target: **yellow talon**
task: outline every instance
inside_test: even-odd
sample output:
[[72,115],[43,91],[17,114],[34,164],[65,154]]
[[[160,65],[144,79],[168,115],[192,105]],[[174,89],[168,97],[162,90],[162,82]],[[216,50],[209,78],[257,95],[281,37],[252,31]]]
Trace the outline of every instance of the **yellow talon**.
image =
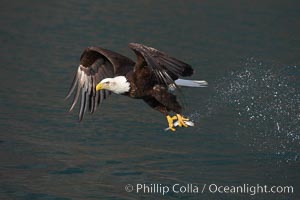
[[178,114],[176,115],[179,123],[178,126],[180,127],[185,126],[183,127],[188,127],[188,126],[185,122],[185,121],[189,121],[189,119],[182,116],[183,115]]
[[177,117],[175,116],[172,117],[168,115],[166,117],[168,122],[169,128],[171,131],[176,131],[176,129],[174,127],[173,121],[177,119]]
[[170,118],[174,121],[175,120],[177,120],[177,116],[174,116]]

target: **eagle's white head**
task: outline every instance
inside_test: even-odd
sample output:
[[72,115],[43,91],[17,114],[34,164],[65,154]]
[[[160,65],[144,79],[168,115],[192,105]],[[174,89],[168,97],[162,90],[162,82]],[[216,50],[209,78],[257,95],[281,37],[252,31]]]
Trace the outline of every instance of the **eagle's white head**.
[[130,84],[126,78],[125,76],[116,76],[118,77],[110,78],[106,78],[102,80],[101,81],[101,82],[97,84],[96,89],[96,91],[98,91],[102,89],[105,89],[113,92],[117,94],[122,94],[128,92],[129,92],[130,88]]

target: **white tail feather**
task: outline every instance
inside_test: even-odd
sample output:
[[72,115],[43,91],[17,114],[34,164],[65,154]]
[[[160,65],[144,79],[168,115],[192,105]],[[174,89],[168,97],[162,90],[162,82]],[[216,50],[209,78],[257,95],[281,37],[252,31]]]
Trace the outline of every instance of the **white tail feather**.
[[181,79],[177,79],[176,81],[175,79],[175,84],[179,86],[192,87],[207,87],[208,85],[208,83],[204,80],[189,80]]

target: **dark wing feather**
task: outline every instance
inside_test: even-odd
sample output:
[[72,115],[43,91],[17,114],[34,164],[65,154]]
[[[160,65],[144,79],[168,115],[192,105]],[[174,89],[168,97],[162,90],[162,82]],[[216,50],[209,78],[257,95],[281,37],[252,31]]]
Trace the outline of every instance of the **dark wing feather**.
[[130,59],[119,54],[99,47],[90,47],[85,50],[81,56],[80,61],[80,65],[78,68],[71,85],[70,89],[66,98],[69,98],[75,90],[76,86],[77,87],[70,110],[71,111],[73,110],[78,101],[81,92],[81,99],[79,111],[79,121],[81,121],[87,109],[92,113],[96,111],[97,107],[99,107],[103,100],[107,98],[110,92],[106,90],[96,91],[96,86],[102,79],[116,76],[120,75],[124,75],[128,72],[133,69],[134,63]]
[[165,53],[156,49],[140,44],[134,43],[130,43],[129,46],[135,53],[137,56],[137,62],[135,68],[143,67],[148,66],[156,76],[158,82],[167,85],[171,85],[169,84],[175,85],[174,81],[180,77],[189,76],[193,75],[193,70],[191,66],[175,58],[169,56]]

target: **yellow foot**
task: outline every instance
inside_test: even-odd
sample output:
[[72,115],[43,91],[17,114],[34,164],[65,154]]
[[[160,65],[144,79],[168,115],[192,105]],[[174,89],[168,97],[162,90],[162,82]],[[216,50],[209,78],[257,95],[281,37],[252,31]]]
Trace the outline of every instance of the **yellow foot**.
[[175,119],[176,121],[177,117],[178,116],[174,116],[172,117],[168,115],[166,117],[169,125],[169,129],[172,131],[176,131],[176,129],[174,127],[174,123],[173,123]]
[[178,126],[180,127],[185,126],[183,127],[188,127],[188,126],[185,122],[185,121],[189,121],[189,119],[182,116],[183,115],[177,114],[176,115],[179,123]]

